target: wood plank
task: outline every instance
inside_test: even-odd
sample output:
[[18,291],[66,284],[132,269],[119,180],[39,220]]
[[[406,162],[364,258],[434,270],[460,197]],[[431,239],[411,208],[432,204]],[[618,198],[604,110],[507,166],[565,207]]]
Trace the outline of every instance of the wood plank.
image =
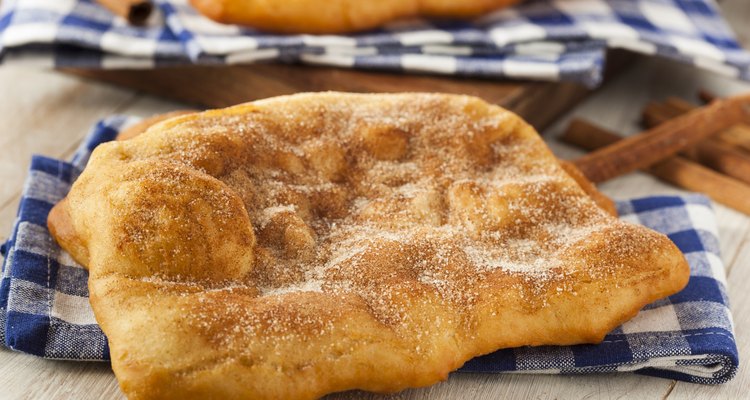
[[[3,243],[11,233],[12,227],[15,221],[20,200],[20,197],[17,195],[7,201],[4,205],[0,207],[0,243]],[[2,256],[0,256],[0,263],[2,263]],[[20,194],[20,188],[17,189]]]
[[370,72],[348,69],[280,64],[254,64],[238,66],[196,66],[161,68],[152,70],[95,70],[69,69],[65,72],[96,79],[167,98],[176,99],[200,108],[206,107],[219,108],[258,99],[301,92],[325,91],[329,90],[355,92],[439,92],[474,95],[517,112],[538,129],[545,127],[561,113],[566,111],[591,92],[573,83],[525,82],[513,82],[483,79],[453,78],[423,75],[409,75],[379,72]]
[[425,388],[408,390],[390,395],[381,395],[356,391],[339,393],[327,396],[326,400],[343,400],[347,399],[366,400],[395,399],[402,400],[443,399],[470,399],[483,400],[506,399],[546,399],[553,398],[558,400],[596,398],[607,399],[628,399],[661,398],[670,388],[669,381],[662,379],[631,374],[605,374],[586,376],[567,376],[512,374],[467,374],[453,373],[448,381]]
[[124,399],[115,380],[108,363],[94,362],[58,361],[47,360],[11,351],[6,349],[0,349],[0,385],[3,399],[80,399],[84,400],[105,399]]
[[[197,108],[221,108],[253,100],[302,92],[331,91],[396,93],[401,92],[438,92],[473,95],[516,112],[540,131],[548,126],[560,115],[571,108],[593,92],[577,84],[562,82],[543,82],[515,81],[418,74],[407,74],[290,64],[260,64],[225,66],[191,66],[167,67],[148,70],[116,70],[62,69],[68,73],[94,79],[185,103]],[[620,50],[608,52],[605,80],[609,80],[629,67],[637,57],[631,53]]]
[[3,132],[0,136],[0,146],[3,150],[3,155],[0,159],[0,179],[3,183],[0,187],[0,205],[4,205],[13,197],[18,194],[25,177],[32,153],[37,153],[58,156],[67,152],[74,148],[96,120],[102,116],[112,113],[134,98],[134,94],[102,85],[91,85],[80,80],[54,73],[18,68],[0,68],[0,78],[4,94],[14,94],[13,99],[0,102],[0,113],[3,123]]

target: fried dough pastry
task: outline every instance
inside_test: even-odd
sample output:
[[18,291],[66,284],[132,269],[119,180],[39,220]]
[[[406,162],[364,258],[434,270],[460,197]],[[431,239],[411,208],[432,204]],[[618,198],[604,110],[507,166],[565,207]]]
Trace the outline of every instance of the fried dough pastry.
[[522,0],[468,0],[464,1],[436,0],[336,0],[325,1],[303,0],[272,1],[262,0],[191,0],[192,5],[201,13],[218,22],[245,25],[263,30],[286,33],[343,33],[363,30],[377,27],[394,20],[415,16],[450,18],[465,18],[477,16],[495,9],[515,4]]
[[472,357],[509,347],[529,345],[563,345],[600,342],[606,333],[636,314],[643,305],[682,289],[690,275],[685,259],[668,238],[646,228],[619,221],[595,203],[559,163],[533,129],[514,114],[473,97],[431,94],[378,95],[323,93],[279,97],[223,109],[179,116],[157,123],[132,139],[99,145],[66,199],[53,208],[48,225],[59,243],[89,270],[90,300],[99,324],[109,339],[113,369],[122,389],[132,399],[279,398],[307,399],[349,389],[389,392],[436,383]]

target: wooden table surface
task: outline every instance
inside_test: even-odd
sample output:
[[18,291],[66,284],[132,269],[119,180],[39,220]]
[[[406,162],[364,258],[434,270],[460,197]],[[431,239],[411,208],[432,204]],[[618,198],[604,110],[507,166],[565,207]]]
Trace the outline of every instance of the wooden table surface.
[[[0,149],[0,241],[5,240],[11,228],[31,154],[36,153],[59,158],[68,158],[97,119],[116,113],[146,116],[179,108],[183,105],[49,71],[3,66],[0,70],[0,122]],[[743,365],[735,379],[721,386],[706,386],[623,373],[572,377],[533,375],[454,374],[446,382],[427,388],[403,392],[386,398],[423,399],[578,398],[670,398],[747,398],[750,391],[750,370]],[[750,84],[738,82],[663,60],[642,59],[632,68],[607,85],[544,133],[554,152],[565,158],[580,154],[554,140],[572,116],[582,116],[621,133],[638,132],[639,109],[648,101],[674,95],[692,99],[699,88],[706,88],[720,95],[750,91]],[[118,399],[123,397],[108,364],[46,360],[6,350],[0,350],[0,399]],[[732,308],[741,360],[750,359],[750,218],[716,204],[721,241],[722,256],[726,266]],[[601,187],[606,194],[618,198],[681,192],[645,174],[635,173],[606,183]],[[746,47],[750,47],[750,4],[745,0],[728,0],[721,3],[726,15],[739,34]],[[384,398],[376,395],[348,392],[331,398]]]

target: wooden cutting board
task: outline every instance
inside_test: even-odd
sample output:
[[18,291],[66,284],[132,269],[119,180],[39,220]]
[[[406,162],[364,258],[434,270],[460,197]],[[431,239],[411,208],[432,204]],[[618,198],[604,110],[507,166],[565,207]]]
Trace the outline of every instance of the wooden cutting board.
[[[115,84],[163,97],[177,100],[198,108],[219,108],[257,99],[292,93],[330,90],[356,92],[441,92],[474,95],[514,111],[540,130],[548,126],[553,120],[583,99],[590,91],[576,84],[568,83],[503,81],[495,80],[374,72],[348,69],[280,64],[254,64],[239,66],[195,66],[162,68],[147,70],[97,70],[67,69],[66,72]],[[612,70],[620,70],[625,61],[609,62]]]

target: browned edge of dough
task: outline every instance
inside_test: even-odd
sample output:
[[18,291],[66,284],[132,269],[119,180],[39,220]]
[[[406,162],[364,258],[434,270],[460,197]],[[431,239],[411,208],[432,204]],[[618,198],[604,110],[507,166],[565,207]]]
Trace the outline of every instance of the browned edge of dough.
[[558,160],[563,169],[598,206],[612,216],[617,217],[618,215],[614,201],[599,191],[593,183],[587,179],[579,169],[571,162],[564,160]]
[[55,240],[60,243],[65,245],[63,247],[70,250],[69,252],[75,261],[84,266],[88,266],[89,256],[86,244],[81,241],[81,236],[76,233],[69,212],[69,205],[66,197],[53,207],[50,212],[47,219],[48,229]]
[[118,141],[131,139],[146,131],[147,129],[156,124],[170,118],[198,112],[198,110],[175,110],[167,113],[155,115],[144,119],[129,127],[121,131],[116,138]]
[[[485,1],[481,1],[467,5],[460,2],[442,2],[435,5],[426,7],[422,4],[424,0],[415,1],[410,12],[398,12],[392,9],[384,12],[385,15],[375,16],[364,22],[354,22],[350,16],[334,23],[320,25],[310,21],[313,18],[302,13],[295,16],[296,20],[287,20],[285,24],[267,16],[274,15],[275,9],[261,2],[245,0],[190,0],[190,4],[202,15],[216,22],[224,24],[236,24],[271,33],[292,34],[338,34],[355,33],[377,28],[392,22],[414,18],[448,18],[460,20],[469,20],[490,12],[519,4],[526,0],[506,0],[500,3]],[[242,14],[242,8],[250,9],[254,6],[266,9],[266,18],[256,16],[248,18],[248,13]],[[458,7],[447,6],[450,11],[445,10],[446,4],[458,4]],[[309,18],[303,21],[298,18]]]

